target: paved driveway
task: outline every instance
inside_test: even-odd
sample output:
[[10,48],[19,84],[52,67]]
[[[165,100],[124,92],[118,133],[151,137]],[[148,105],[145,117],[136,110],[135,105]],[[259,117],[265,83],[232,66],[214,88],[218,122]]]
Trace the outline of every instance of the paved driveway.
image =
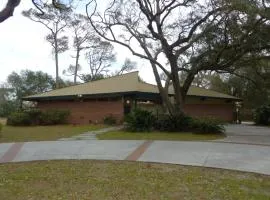
[[265,127],[257,126],[250,124],[237,124],[233,125],[227,125],[226,128],[226,132],[227,138],[219,141],[229,142],[242,143],[253,144],[270,145],[270,129],[269,127]]
[[0,144],[0,163],[39,160],[72,159],[87,159],[110,160],[117,160],[140,161],[150,162],[171,163],[189,165],[211,167],[230,169],[252,172],[256,172],[270,175],[270,146],[265,146],[229,143],[205,142],[190,142],[168,141],[122,141],[114,140],[109,141],[93,140],[85,140],[83,141],[62,141],[40,142],[13,143],[5,144]]

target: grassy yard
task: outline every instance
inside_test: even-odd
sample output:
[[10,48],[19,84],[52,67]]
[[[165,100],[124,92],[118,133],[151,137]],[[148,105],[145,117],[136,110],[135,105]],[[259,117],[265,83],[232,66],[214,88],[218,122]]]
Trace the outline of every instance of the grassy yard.
[[0,123],[3,125],[7,124],[6,123],[6,118],[0,118]]
[[177,140],[184,141],[205,140],[210,140],[221,139],[225,137],[223,134],[202,134],[184,133],[179,133],[159,132],[145,132],[139,133],[133,132],[119,131],[115,131],[113,132],[108,132],[103,134],[97,135],[98,138],[104,140]]
[[3,200],[31,199],[48,200],[64,199],[97,200],[127,200],[158,200],[162,199],[167,200],[181,199],[192,200],[214,200],[218,199],[231,200],[249,199],[264,200],[270,200],[270,176],[266,176],[262,175],[225,170],[174,165],[164,164],[153,164],[136,162],[116,161],[98,161],[82,160],[78,161],[70,160],[68,161],[45,161],[21,163],[4,164],[0,164],[0,195]]
[[0,143],[9,142],[16,142],[37,141],[45,141],[54,140],[65,137],[69,137],[82,133],[86,131],[94,130],[104,127],[101,125],[87,125],[83,126],[63,125],[58,125],[56,126],[40,126],[26,127],[22,127],[4,126],[1,133],[0,134]]

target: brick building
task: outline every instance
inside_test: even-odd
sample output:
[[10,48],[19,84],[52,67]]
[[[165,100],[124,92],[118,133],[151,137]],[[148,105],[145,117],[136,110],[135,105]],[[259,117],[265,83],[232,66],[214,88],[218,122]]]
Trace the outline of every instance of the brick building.
[[[37,102],[37,107],[42,110],[55,109],[68,109],[71,113],[69,122],[75,124],[102,123],[105,116],[111,115],[117,118],[120,123],[125,114],[135,107],[141,107],[145,109],[149,109],[156,113],[161,112],[160,106],[161,100],[157,86],[139,81],[138,72],[132,72],[126,74],[86,83],[59,89],[54,90],[40,94],[24,97],[23,100],[28,101],[33,101]],[[205,116],[210,116],[228,121],[233,121],[233,114],[235,107],[235,102],[241,100],[235,97],[225,94],[202,88],[191,86],[186,99],[186,103],[184,110],[187,114],[198,117]],[[172,89],[168,89],[171,97],[174,94]]]

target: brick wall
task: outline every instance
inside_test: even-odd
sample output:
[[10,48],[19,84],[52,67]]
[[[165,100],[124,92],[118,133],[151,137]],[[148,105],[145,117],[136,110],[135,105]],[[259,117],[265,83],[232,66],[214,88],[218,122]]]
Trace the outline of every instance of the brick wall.
[[184,107],[184,111],[189,115],[195,117],[207,117],[205,116],[211,117],[218,118],[225,121],[233,121],[233,114],[234,106],[231,104],[186,104]]
[[[184,108],[185,113],[193,117],[212,117],[220,119],[226,121],[230,122],[233,121],[234,102],[226,102],[226,100],[222,99],[208,99],[203,101],[199,99],[201,98],[195,97],[188,97],[185,105]],[[153,104],[139,104],[138,102],[138,106],[144,109],[150,110],[154,113],[156,113],[158,108],[158,113],[161,113],[162,111],[161,107],[158,106]]]
[[[77,124],[102,123],[105,116],[112,115],[116,117],[119,123],[123,119],[124,113],[123,102],[119,99],[117,100],[104,100],[100,101],[94,100],[74,101],[49,101],[39,102],[37,106],[39,108],[42,110],[53,109],[67,109],[71,111],[71,115],[69,121],[70,123]],[[198,117],[202,117],[209,116],[221,119],[227,121],[233,121],[233,113],[234,107],[232,103],[225,103],[224,101],[220,101],[216,100],[212,102],[208,101],[205,102],[197,100],[196,102],[188,102],[184,107],[184,111],[191,116]],[[156,110],[156,105],[153,105],[155,108]]]
[[118,121],[121,121],[123,118],[123,104],[121,100],[116,100],[112,101],[106,100],[99,101],[95,100],[90,101],[90,100],[86,101],[86,100],[81,102],[79,101],[50,101],[38,102],[38,103],[37,107],[42,110],[55,109],[66,109],[70,110],[71,114],[69,120],[70,123],[75,124],[80,124],[99,123],[103,123],[103,119],[105,116],[112,115],[117,118]]

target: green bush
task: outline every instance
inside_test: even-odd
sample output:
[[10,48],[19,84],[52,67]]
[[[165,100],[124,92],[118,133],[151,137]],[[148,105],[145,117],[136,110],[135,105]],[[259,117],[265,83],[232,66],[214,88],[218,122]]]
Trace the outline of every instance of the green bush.
[[207,118],[198,118],[193,120],[193,124],[192,126],[193,132],[203,134],[207,134],[207,133],[211,134],[216,133],[222,133],[226,130],[225,129],[223,125],[220,120],[218,120],[213,118],[209,118],[205,117]]
[[50,125],[63,124],[67,123],[67,120],[69,115],[69,111],[63,110],[51,110],[43,112],[37,109],[30,109],[32,110],[27,110],[23,111],[15,112],[10,115],[7,120],[7,125],[20,126],[40,125]]
[[32,118],[31,120],[30,116],[27,112],[19,111],[17,112],[13,112],[15,113],[10,114],[7,120],[7,125],[18,126],[27,126],[32,125]]
[[131,131],[138,132],[149,131],[153,128],[154,122],[155,124],[156,119],[152,113],[152,112],[146,110],[138,109],[134,109],[133,111],[126,116],[124,120],[126,123],[126,128]]
[[180,115],[169,116],[171,115],[160,115],[156,121],[154,127],[156,130],[163,131],[173,132],[184,131],[189,131],[191,128],[193,123],[193,119],[192,118],[188,116],[183,114],[178,114]]
[[105,117],[104,118],[103,120],[104,124],[109,125],[113,125],[117,123],[117,122],[116,118],[112,115],[109,115]]
[[6,102],[2,102],[0,105],[0,117],[7,117],[12,113],[17,111],[19,107],[19,103],[16,101],[4,101]]
[[50,125],[65,124],[67,123],[70,112],[67,110],[49,110],[42,112],[40,116],[40,124],[43,125]]
[[216,133],[221,133],[225,131],[224,126],[223,126],[221,121],[213,118],[191,118],[191,117],[184,114],[183,114],[173,116],[167,115],[159,116],[158,120],[156,122],[154,127],[155,129],[160,131],[177,132],[185,131],[199,133],[203,134],[206,133],[211,133],[209,134]]
[[31,125],[39,125],[40,123],[40,117],[42,113],[42,111],[38,109],[31,109],[23,111],[28,114],[30,119],[31,119]]
[[270,125],[270,105],[265,105],[258,107],[254,112],[254,120],[257,125]]

